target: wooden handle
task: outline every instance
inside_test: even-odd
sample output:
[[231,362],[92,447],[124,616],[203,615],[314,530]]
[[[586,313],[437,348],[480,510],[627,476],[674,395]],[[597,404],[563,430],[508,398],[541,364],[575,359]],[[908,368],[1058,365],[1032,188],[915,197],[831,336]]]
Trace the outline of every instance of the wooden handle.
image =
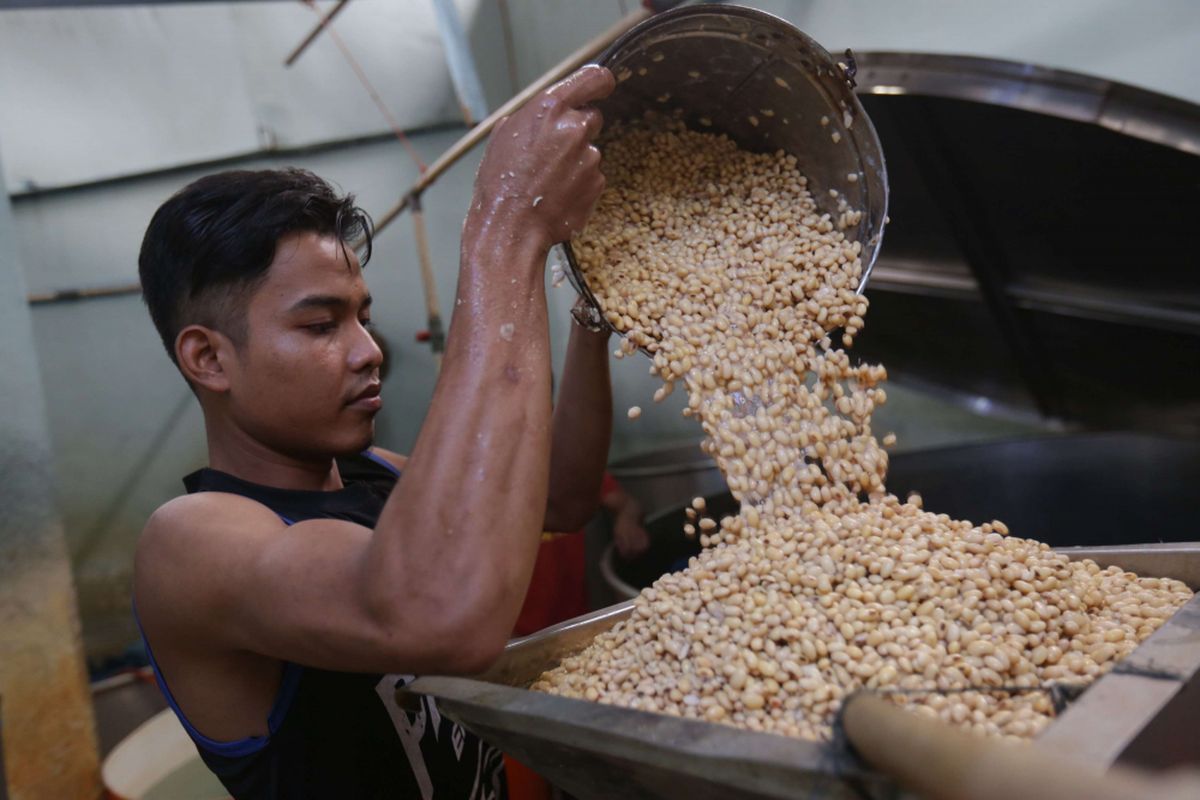
[[841,719],[848,740],[869,765],[897,779],[901,784],[930,800],[1134,800],[1138,798],[1169,800],[1200,797],[1200,781],[1194,776],[1153,777],[1120,767],[1105,772],[1030,744],[1012,742],[969,734],[938,721],[919,716],[865,691],[846,700]]

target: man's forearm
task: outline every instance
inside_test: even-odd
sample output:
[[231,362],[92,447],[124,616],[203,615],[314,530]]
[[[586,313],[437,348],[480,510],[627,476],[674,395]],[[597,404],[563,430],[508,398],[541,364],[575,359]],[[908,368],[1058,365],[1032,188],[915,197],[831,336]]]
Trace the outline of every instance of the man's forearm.
[[573,325],[562,380],[554,410],[550,489],[545,525],[548,530],[572,531],[582,527],[598,508],[600,487],[606,465],[612,425],[612,401],[607,349],[608,333],[593,333]]
[[[469,223],[464,233],[461,274],[446,355],[429,410],[403,476],[380,519],[380,528],[390,524],[405,535],[386,538],[380,549],[380,574],[404,574],[409,596],[425,594],[440,614],[452,617],[456,612],[445,605],[459,605],[463,630],[511,629],[529,580],[542,521],[537,509],[545,508],[549,471],[550,433],[550,352],[544,283],[537,265],[545,259],[545,250],[509,234],[519,229],[485,217],[478,226]],[[476,616],[484,612],[492,618],[509,621],[488,627]],[[388,561],[404,564],[397,571]]]

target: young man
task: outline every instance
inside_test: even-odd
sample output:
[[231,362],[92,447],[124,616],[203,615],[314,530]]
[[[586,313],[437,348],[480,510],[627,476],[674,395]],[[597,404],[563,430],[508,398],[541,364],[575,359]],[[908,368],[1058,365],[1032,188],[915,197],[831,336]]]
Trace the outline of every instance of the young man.
[[371,231],[362,213],[317,177],[300,170],[226,173],[198,180],[165,203],[150,222],[139,261],[145,299],[169,353],[196,394],[205,418],[210,466],[184,479],[189,493],[164,504],[148,522],[136,553],[135,606],[162,688],[208,764],[236,798],[491,798],[504,795],[500,755],[441,716],[430,702],[413,714],[396,707],[397,674],[471,673],[487,667],[502,651],[524,597],[541,531],[576,529],[594,512],[612,418],[605,335],[574,329],[558,405],[551,419],[548,325],[543,273],[546,250],[581,227],[604,184],[593,140],[602,120],[587,104],[610,93],[614,79],[605,69],[588,66],[544,93],[497,126],[478,172],[472,205],[463,227],[459,284],[447,350],[430,408],[409,458],[369,447],[380,402],[380,351],[368,331],[372,302],[349,242]]

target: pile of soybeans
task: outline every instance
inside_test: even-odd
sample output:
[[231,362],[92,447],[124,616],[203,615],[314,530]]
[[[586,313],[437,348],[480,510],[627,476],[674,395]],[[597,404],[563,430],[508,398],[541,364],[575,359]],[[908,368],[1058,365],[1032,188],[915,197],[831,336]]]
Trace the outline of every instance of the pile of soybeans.
[[572,243],[582,271],[608,319],[624,336],[622,352],[647,349],[664,384],[654,396],[660,401],[681,381],[688,392],[687,416],[698,418],[707,437],[702,447],[714,457],[742,509],[718,522],[704,516],[700,498],[694,504],[703,551],[683,571],[663,576],[636,599],[632,616],[542,676],[532,688],[565,696],[806,738],[827,738],[841,699],[863,687],[885,691],[897,702],[975,731],[1017,737],[1035,736],[1054,715],[1047,684],[1088,684],[1129,653],[1193,595],[1180,581],[1146,578],[1057,555],[1045,544],[1011,535],[1001,521],[978,525],[925,510],[916,494],[905,501],[885,492],[887,452],[870,427],[872,411],[885,401],[883,366],[856,364],[828,338],[837,329],[846,348],[863,325],[868,301],[855,293],[861,275],[860,244],[844,234],[859,218],[833,195],[838,215],[821,214],[791,156],[745,152],[724,136],[689,131],[679,123],[660,120],[616,129],[603,147],[607,184],[588,227]]

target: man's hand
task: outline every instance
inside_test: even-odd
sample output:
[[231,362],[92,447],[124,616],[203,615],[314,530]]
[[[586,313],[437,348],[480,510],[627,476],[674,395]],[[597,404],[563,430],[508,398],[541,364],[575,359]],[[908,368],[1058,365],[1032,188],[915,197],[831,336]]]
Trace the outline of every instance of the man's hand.
[[585,66],[536,97],[496,125],[477,175],[474,196],[468,224],[478,215],[515,222],[538,238],[539,248],[546,249],[581,229],[604,186],[604,177],[599,169],[600,153],[591,143],[599,133],[603,123],[600,112],[586,105],[610,94],[616,83],[610,71],[597,65]]
[[602,505],[609,513],[611,518],[614,544],[620,557],[627,560],[637,557],[646,551],[650,545],[650,536],[644,525],[644,512],[637,500],[617,484],[616,487],[605,494],[601,501]]
[[650,537],[642,522],[641,515],[634,513],[619,513],[613,521],[613,536],[615,547],[619,556],[623,559],[628,560],[635,558],[645,552],[650,547]]

